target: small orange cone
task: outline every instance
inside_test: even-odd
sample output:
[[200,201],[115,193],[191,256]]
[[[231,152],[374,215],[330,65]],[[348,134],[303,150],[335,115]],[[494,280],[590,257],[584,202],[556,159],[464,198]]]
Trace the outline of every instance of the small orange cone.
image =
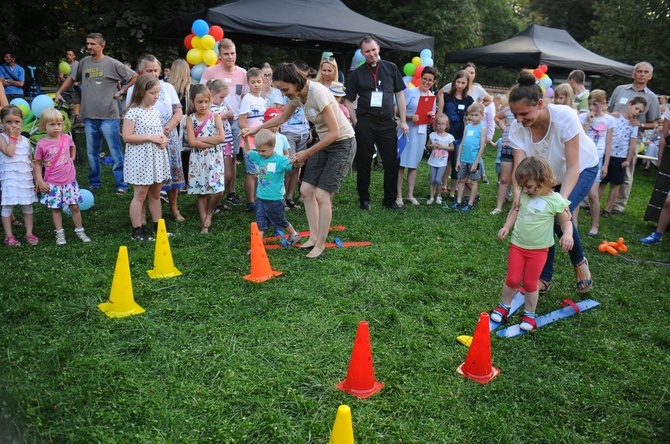
[[282,274],[282,272],[272,270],[269,261],[264,244],[262,239],[256,222],[251,222],[251,273],[243,278],[252,282],[260,283]]
[[109,298],[109,302],[99,304],[98,308],[109,317],[114,318],[119,318],[131,315],[144,313],[146,311],[134,301],[127,246],[120,246],[111,289]]
[[164,219],[159,219],[155,246],[154,263],[154,269],[146,271],[151,279],[166,278],[175,277],[183,274],[175,267],[172,256]]
[[346,379],[338,384],[337,388],[359,398],[364,399],[373,395],[384,387],[383,383],[375,381],[369,330],[369,324],[365,321],[360,321],[358,327]]
[[347,405],[341,405],[338,409],[335,421],[333,426],[328,444],[354,444],[354,438],[351,413],[351,408]]
[[457,372],[470,379],[481,384],[486,384],[499,374],[500,370],[492,366],[492,361],[490,336],[489,317],[488,313],[481,313],[473,337],[465,362],[457,368]]

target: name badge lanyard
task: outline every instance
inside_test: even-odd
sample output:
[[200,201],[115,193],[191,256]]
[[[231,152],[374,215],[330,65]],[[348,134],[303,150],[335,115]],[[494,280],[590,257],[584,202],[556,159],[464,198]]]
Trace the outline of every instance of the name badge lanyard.
[[373,72],[369,65],[367,63],[366,66],[367,68],[370,72],[373,77],[374,84],[375,88],[375,91],[378,91],[378,86],[380,86],[381,82],[378,78],[378,73],[380,64],[378,63],[376,67],[376,71]]

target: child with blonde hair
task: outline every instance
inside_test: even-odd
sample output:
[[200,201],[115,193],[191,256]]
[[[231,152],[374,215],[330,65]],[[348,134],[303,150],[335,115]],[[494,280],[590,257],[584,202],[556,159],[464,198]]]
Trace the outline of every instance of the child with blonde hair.
[[556,181],[553,171],[545,159],[538,157],[527,157],[520,163],[515,172],[516,183],[521,189],[519,204],[511,209],[504,225],[498,232],[498,239],[502,242],[513,228],[508,258],[507,275],[502,292],[501,302],[489,315],[494,322],[503,322],[507,321],[513,297],[522,281],[525,295],[525,309],[520,325],[521,329],[528,331],[536,329],[535,313],[539,295],[538,288],[540,274],[547,259],[549,247],[554,245],[554,218],[558,216],[558,222],[564,230],[559,242],[565,252],[573,247],[573,234],[568,201],[560,193],[553,191]]
[[566,83],[558,85],[554,91],[553,102],[555,104],[560,104],[568,106],[576,110],[574,102],[574,93],[571,86]]
[[[586,133],[594,142],[598,151],[599,165],[599,170],[587,197],[589,204],[591,217],[592,217],[591,227],[587,235],[593,237],[598,235],[600,214],[600,198],[599,191],[601,180],[607,175],[611,152],[614,129],[616,125],[615,117],[607,113],[607,103],[605,91],[597,89],[590,92],[588,99],[588,112],[579,114],[580,121]],[[573,212],[573,221],[577,227],[580,206],[578,204]]]
[[30,144],[27,138],[21,135],[23,120],[21,109],[14,105],[7,105],[0,112],[0,120],[5,130],[0,136],[0,180],[2,187],[1,216],[3,228],[6,236],[4,241],[7,246],[16,247],[21,245],[12,232],[12,213],[15,205],[20,205],[23,212],[26,231],[26,241],[31,245],[38,245],[39,239],[32,234],[33,226],[33,210],[32,203],[37,201],[34,184],[34,171],[32,165],[32,160]]
[[249,159],[257,165],[259,170],[258,177],[256,213],[256,220],[261,237],[271,224],[275,230],[285,231],[289,236],[288,240],[289,245],[293,245],[301,239],[300,235],[285,218],[284,193],[284,177],[286,171],[290,171],[294,168],[289,158],[276,152],[276,132],[268,129],[261,129],[255,136],[255,150],[251,149],[249,138],[244,137],[244,150]]
[[[75,228],[75,234],[83,242],[87,243],[92,241],[84,231],[79,205],[83,200],[76,178],[76,172],[73,160],[76,155],[76,146],[70,135],[62,133],[64,118],[60,111],[53,108],[47,108],[40,114],[40,131],[46,132],[46,136],[37,143],[35,150],[35,161],[34,168],[37,190],[42,193],[40,201],[50,209],[56,233],[55,237],[57,246],[67,244],[63,227],[62,212],[63,207],[68,206],[70,210]],[[45,167],[43,178],[42,171],[43,161]]]
[[[478,182],[481,177],[480,164],[484,151],[486,140],[486,131],[485,124],[481,122],[484,117],[485,107],[480,103],[473,103],[468,107],[466,116],[468,121],[463,132],[463,137],[458,149],[458,156],[456,164],[458,183],[458,194],[456,203],[450,206],[451,209],[458,210],[465,212],[474,210],[474,205],[478,191]],[[468,202],[464,205],[461,203],[467,182],[470,189],[470,194]]]

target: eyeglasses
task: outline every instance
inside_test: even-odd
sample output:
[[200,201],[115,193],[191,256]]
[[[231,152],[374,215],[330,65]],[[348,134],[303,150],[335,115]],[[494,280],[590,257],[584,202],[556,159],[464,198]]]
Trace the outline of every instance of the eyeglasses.
[[272,74],[263,74],[263,77],[266,78],[270,79],[272,78]]

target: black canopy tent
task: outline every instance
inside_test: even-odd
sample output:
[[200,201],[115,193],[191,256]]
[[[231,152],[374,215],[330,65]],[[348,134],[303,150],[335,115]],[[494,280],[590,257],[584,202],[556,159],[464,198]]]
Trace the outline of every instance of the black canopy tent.
[[153,37],[156,42],[181,42],[191,31],[191,25],[195,19],[204,19],[210,25],[218,25],[223,28],[226,36],[237,42],[252,44],[261,44],[280,47],[296,47],[321,51],[346,52],[359,44],[360,39],[366,35],[374,35],[382,48],[418,52],[425,48],[433,49],[434,41],[432,37],[401,29],[381,23],[354,12],[338,0],[238,0],[154,24]]
[[450,52],[446,53],[446,63],[459,63],[472,62],[478,65],[487,66],[497,66],[513,68],[535,68],[540,65],[545,65],[562,70],[569,70],[580,69],[588,73],[598,73],[608,75],[615,75],[630,77],[633,71],[633,66],[603,57],[586,49],[573,39],[567,31],[533,24],[525,30],[511,38],[494,44],[480,47]]

